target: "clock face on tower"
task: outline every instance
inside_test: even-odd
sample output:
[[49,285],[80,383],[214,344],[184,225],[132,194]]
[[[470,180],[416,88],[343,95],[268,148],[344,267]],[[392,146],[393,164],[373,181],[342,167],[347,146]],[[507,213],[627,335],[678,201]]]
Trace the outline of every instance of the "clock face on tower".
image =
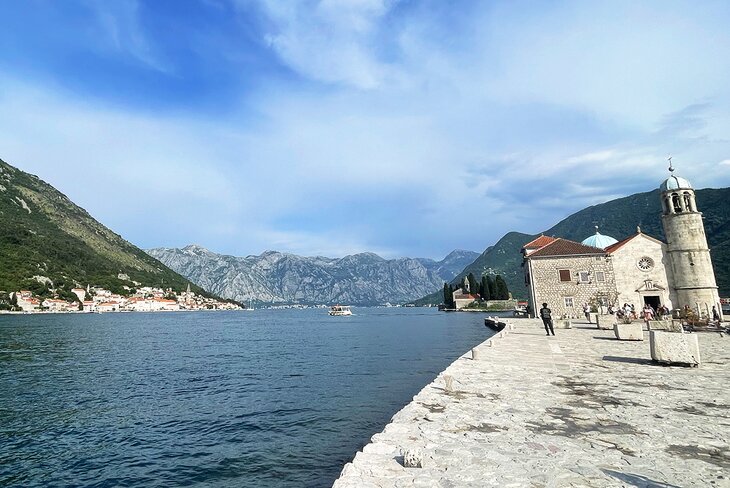
[[654,266],[654,261],[649,257],[644,257],[640,258],[637,263],[638,268],[642,270],[643,271],[647,271],[651,270]]

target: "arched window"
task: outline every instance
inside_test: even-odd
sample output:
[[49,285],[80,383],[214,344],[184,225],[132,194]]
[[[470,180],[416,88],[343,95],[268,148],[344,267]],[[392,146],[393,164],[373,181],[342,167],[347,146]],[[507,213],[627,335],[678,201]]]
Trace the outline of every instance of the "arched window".
[[691,196],[689,192],[684,192],[683,196],[684,200],[684,206],[686,207],[687,211],[693,211],[691,199]]
[[679,213],[683,211],[680,197],[677,193],[673,193],[672,196],[672,202],[673,208],[676,213]]

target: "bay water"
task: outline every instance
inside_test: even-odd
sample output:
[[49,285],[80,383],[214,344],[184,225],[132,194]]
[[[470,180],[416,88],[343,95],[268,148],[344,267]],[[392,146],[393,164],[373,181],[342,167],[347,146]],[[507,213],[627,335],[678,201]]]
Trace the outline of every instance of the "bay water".
[[330,317],[324,309],[215,312],[0,315],[0,486],[88,486],[315,487],[331,485],[346,462],[422,388],[459,356],[491,336],[480,313],[444,313],[422,308],[355,308],[352,317]]

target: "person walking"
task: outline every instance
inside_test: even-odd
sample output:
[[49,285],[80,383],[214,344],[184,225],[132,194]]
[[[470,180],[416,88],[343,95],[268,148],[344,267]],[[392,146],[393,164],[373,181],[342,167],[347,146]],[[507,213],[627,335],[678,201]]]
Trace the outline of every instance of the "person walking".
[[647,330],[650,330],[650,322],[654,317],[654,311],[652,307],[647,303],[644,307],[642,312],[643,318],[647,328]]
[[632,318],[631,311],[632,313],[632,308],[628,303],[624,303],[624,308],[623,306],[624,313],[624,317],[629,318],[629,319]]
[[550,337],[551,333],[554,337],[554,332],[552,319],[551,314],[551,309],[547,307],[547,303],[543,303],[540,312],[540,317],[542,318],[544,326],[546,331],[546,335]]
[[587,321],[590,323],[591,323],[590,312],[591,312],[591,308],[586,302],[583,307],[583,311]]
[[716,306],[713,306],[712,309],[712,317],[713,321],[717,323],[719,326],[720,322],[720,316]]

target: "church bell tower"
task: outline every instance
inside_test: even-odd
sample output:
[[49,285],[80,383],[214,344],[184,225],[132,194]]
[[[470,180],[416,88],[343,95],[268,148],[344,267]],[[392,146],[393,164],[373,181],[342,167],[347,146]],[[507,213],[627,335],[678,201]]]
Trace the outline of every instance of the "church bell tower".
[[670,177],[661,184],[660,190],[663,213],[662,220],[673,277],[672,289],[676,297],[675,305],[683,309],[686,304],[701,315],[706,314],[711,318],[711,312],[713,305],[721,315],[721,308],[716,281],[706,238],[702,216],[697,207],[694,190],[688,180],[675,175],[670,159]]

